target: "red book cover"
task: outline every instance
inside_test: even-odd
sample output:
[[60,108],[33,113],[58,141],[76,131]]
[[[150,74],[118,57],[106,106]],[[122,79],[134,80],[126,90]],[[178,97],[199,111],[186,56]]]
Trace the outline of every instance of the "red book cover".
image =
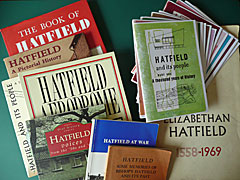
[[104,45],[87,1],[88,0],[82,0],[77,2],[63,7],[51,12],[42,15],[22,22],[5,28],[1,29],[2,35],[8,52],[10,56],[50,43],[67,37],[81,33],[85,34],[88,44],[93,53],[97,54],[103,52],[101,53],[105,53],[106,49]]
[[167,1],[167,2],[164,8],[164,11],[170,13],[170,14],[174,14],[174,12],[177,12],[185,16],[186,16],[191,19],[194,20],[201,22],[202,22],[212,25],[212,27],[218,30],[221,28],[215,24],[214,25],[211,21],[210,23],[209,21],[204,19],[200,16],[195,13],[192,12],[187,9],[186,8],[179,5],[171,1]]

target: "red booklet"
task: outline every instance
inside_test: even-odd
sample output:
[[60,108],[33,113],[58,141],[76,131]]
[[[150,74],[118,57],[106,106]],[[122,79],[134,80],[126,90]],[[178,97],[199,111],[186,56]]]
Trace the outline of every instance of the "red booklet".
[[85,34],[88,44],[93,53],[94,54],[105,53],[106,49],[104,45],[87,1],[88,0],[82,0],[77,2],[58,9],[56,10],[42,15],[22,22],[5,28],[1,29],[2,35],[8,52],[10,56],[53,42],[67,37],[81,33]]

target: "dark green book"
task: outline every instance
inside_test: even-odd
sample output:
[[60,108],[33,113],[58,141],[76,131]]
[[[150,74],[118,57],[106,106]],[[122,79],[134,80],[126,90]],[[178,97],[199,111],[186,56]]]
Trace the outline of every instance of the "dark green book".
[[106,117],[106,110],[103,104],[99,106],[95,106],[80,110],[68,112],[52,116],[47,116],[27,121],[28,137],[31,143],[33,152],[37,167],[39,178],[41,180],[71,180],[84,179],[86,170],[88,150],[89,146],[89,142],[91,130],[91,120],[94,118],[101,118],[101,119]]

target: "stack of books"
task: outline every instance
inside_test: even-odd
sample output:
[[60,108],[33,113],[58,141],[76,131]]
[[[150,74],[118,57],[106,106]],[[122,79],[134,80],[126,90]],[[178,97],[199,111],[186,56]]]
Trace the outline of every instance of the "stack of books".
[[171,156],[171,152],[166,150],[155,148],[157,139],[159,124],[154,124],[138,122],[115,121],[107,120],[93,120],[90,141],[86,175],[86,180],[99,179],[115,180],[138,179],[147,179],[151,180],[158,179],[166,179]]
[[222,67],[233,54],[239,46],[238,39],[218,25],[198,8],[187,1],[176,0],[176,3],[168,0],[163,10],[156,12],[152,12],[150,16],[141,16],[139,20],[132,20],[136,65],[132,71],[133,76],[132,81],[136,83],[138,90],[137,101],[139,105],[139,118],[146,118],[147,122],[150,122],[171,117],[207,111],[208,107],[206,96],[206,88],[210,83]]
[[[82,0],[48,13],[5,28],[1,30],[9,55],[4,61],[9,77],[2,84],[14,128],[28,177],[38,176],[40,180],[75,180],[79,179],[94,180],[106,179],[111,180],[147,179],[151,180],[166,179],[169,175],[182,177],[177,167],[192,164],[176,160],[176,168],[170,167],[174,159],[170,162],[173,152],[176,157],[185,157],[196,158],[202,156],[219,156],[223,153],[221,145],[185,147],[188,142],[183,140],[179,141],[178,137],[207,136],[225,136],[227,131],[226,126],[205,126],[206,122],[230,122],[230,115],[226,113],[221,115],[212,109],[208,114],[198,114],[208,110],[206,88],[229,58],[233,55],[239,44],[237,39],[218,25],[200,10],[189,2],[177,0],[177,2],[168,1],[163,11],[152,12],[150,16],[143,16],[139,19],[132,21],[136,65],[132,71],[133,76],[132,81],[137,83],[139,111],[140,118],[146,118],[146,122],[165,120],[158,123],[133,122],[132,119],[114,52],[107,52],[90,9],[86,0]],[[198,123],[202,126],[185,125],[176,127],[174,123]]]

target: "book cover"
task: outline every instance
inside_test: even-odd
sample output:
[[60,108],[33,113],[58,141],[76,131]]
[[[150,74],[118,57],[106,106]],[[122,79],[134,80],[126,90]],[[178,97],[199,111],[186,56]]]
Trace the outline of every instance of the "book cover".
[[94,178],[104,179],[107,158],[108,146],[113,144],[135,146],[152,146],[152,147],[156,145],[156,140],[158,132],[158,124],[154,124],[137,122],[118,121],[104,120],[93,120],[92,124],[92,128],[90,140],[87,169],[86,172],[86,180],[96,179]]
[[104,45],[99,32],[92,14],[88,4],[87,0],[82,0],[77,2],[58,9],[56,10],[42,15],[19,23],[2,29],[1,30],[2,35],[8,52],[10,56],[53,42],[76,34],[83,33],[86,35],[87,42],[91,50],[92,54],[96,54],[105,53],[106,49]]
[[202,68],[195,21],[188,20],[190,21],[150,22],[135,22],[133,19],[133,29],[135,48],[137,54],[137,58],[139,62],[139,69],[141,80],[144,104],[147,122],[164,119],[165,118],[205,111],[207,110],[207,103],[203,73]]
[[106,113],[104,105],[100,105],[98,106],[91,107],[84,109],[78,110],[52,116],[48,116],[26,121],[28,133],[28,137],[31,144],[32,149],[37,166],[38,174],[40,180],[53,180],[80,179],[84,179],[86,170],[87,158],[90,137],[91,131],[91,120],[94,118],[106,118]]
[[24,52],[5,58],[4,59],[5,64],[8,74],[10,78],[17,77],[17,74],[24,71],[31,70],[38,68],[62,63],[67,62],[73,60],[84,58],[90,56],[90,50],[87,43],[85,36],[83,33],[72,36],[59,40],[43,46]]
[[106,106],[107,119],[116,119],[131,120],[131,116],[123,87],[114,52],[111,52],[78,60],[42,68],[19,73],[19,76],[27,106],[31,119],[38,117],[57,114],[69,111],[102,104]]
[[[209,104],[209,109],[207,113],[200,113],[174,118],[159,122],[159,136],[157,147],[163,147],[172,151],[172,160],[169,167],[169,180],[176,180],[189,179],[200,180],[213,179],[224,180],[228,179],[235,180],[239,180],[240,156],[239,150],[240,148],[240,116],[239,112],[240,102],[240,62],[238,49],[232,56],[219,72],[207,89],[208,100]],[[239,32],[239,25],[233,26],[225,26],[223,28],[232,33],[237,37]]]
[[36,164],[31,150],[31,146],[26,136],[26,120],[29,120],[30,118],[29,114],[26,108],[26,104],[22,89],[21,91],[21,87],[20,82],[18,77],[7,80],[3,81],[2,82],[2,86],[3,90],[10,114],[12,121],[12,122],[17,139],[17,140],[23,160],[23,161],[25,168],[28,177],[36,176],[37,175],[37,171]]
[[108,154],[106,170],[105,176],[105,180],[127,180],[131,179],[138,180],[166,180],[168,169],[169,164],[171,156],[171,151],[162,150],[157,148],[141,147],[119,146],[110,145],[108,148]]

